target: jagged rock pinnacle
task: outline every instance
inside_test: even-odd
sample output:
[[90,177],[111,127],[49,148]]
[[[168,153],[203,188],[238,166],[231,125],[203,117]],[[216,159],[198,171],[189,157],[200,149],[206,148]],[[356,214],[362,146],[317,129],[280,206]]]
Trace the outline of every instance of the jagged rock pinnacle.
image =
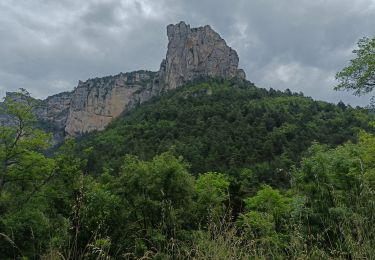
[[192,29],[185,22],[181,22],[175,25],[171,24],[167,26],[167,34],[169,42],[166,57],[163,61],[159,72],[161,80],[164,84],[164,89],[173,89],[181,85],[185,82],[201,76],[206,76],[232,78],[236,76],[245,77],[244,72],[238,70],[238,65],[239,59],[237,53],[226,44],[225,40],[208,25],[201,27]]

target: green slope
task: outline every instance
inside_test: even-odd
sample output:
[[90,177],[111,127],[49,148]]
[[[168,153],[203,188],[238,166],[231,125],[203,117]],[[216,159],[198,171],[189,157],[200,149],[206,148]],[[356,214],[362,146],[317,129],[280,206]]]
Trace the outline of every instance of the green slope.
[[302,154],[314,141],[335,146],[343,143],[348,140],[354,140],[359,129],[368,129],[368,123],[371,117],[365,109],[346,107],[343,103],[339,106],[325,102],[313,100],[300,94],[258,88],[249,82],[209,79],[189,84],[162,96],[156,98],[114,121],[105,131],[93,133],[78,139],[77,151],[92,147],[89,157],[89,171],[94,174],[100,174],[105,167],[115,173],[122,163],[124,154],[133,154],[147,160],[158,154],[171,149],[178,155],[182,155],[190,165],[190,171],[194,174],[210,171],[224,172],[238,177],[246,169],[250,169],[253,181],[270,183],[279,186],[289,185],[288,171],[290,167],[300,161]]

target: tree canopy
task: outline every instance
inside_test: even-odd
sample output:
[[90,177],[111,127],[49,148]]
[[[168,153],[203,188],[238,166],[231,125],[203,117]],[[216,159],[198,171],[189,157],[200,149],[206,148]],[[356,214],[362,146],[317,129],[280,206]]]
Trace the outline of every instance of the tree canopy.
[[353,91],[354,94],[357,95],[367,94],[373,90],[375,86],[375,38],[368,38],[366,37],[359,40],[358,45],[358,49],[353,50],[355,57],[350,61],[350,65],[346,67],[336,74],[336,79],[339,80],[339,84],[334,88],[337,90],[344,90]]

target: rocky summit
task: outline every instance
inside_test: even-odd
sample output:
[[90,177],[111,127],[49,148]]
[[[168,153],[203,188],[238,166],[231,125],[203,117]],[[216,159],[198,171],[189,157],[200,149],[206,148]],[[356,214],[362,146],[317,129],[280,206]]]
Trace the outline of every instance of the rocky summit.
[[193,28],[181,21],[178,25],[168,25],[167,32],[169,43],[166,58],[162,63],[159,72],[162,84],[161,88],[174,89],[187,81],[203,76],[220,77],[231,78],[236,76],[245,77],[244,71],[238,69],[239,58],[235,50],[231,49],[219,35],[207,25],[203,27]]
[[236,51],[229,47],[223,38],[208,25],[197,28],[192,28],[183,22],[173,25],[167,25],[167,33],[169,42],[166,57],[161,63],[159,71],[155,72],[141,70],[100,78],[90,79],[84,82],[80,81],[77,87],[71,92],[65,92],[49,97],[41,102],[34,110],[38,120],[49,123],[49,128],[53,130],[56,141],[71,136],[75,136],[95,130],[102,130],[110,123],[112,119],[157,95],[179,87],[186,82],[202,77],[245,78],[244,70],[238,69],[239,58]]

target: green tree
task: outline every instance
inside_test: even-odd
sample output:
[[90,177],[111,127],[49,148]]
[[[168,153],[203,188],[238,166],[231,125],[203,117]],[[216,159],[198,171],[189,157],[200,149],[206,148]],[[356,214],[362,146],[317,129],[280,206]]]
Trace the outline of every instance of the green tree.
[[[5,185],[15,182],[22,182],[22,180],[36,178],[43,179],[44,176],[34,172],[32,168],[37,168],[37,163],[41,167],[45,167],[44,173],[51,172],[51,162],[40,153],[40,149],[46,149],[49,145],[49,136],[43,132],[34,128],[35,118],[32,112],[34,101],[26,90],[21,89],[15,96],[20,100],[17,101],[10,97],[6,97],[4,102],[0,108],[0,113],[5,115],[9,118],[8,125],[0,125],[0,160],[1,164],[0,179],[0,194],[3,192]],[[28,169],[28,175],[25,174],[24,169]]]
[[340,83],[334,88],[337,90],[345,90],[354,91],[354,95],[359,95],[366,94],[372,91],[375,86],[375,38],[368,38],[366,37],[359,40],[358,45],[358,49],[352,50],[356,57],[350,61],[350,65],[346,67],[342,70],[336,74],[336,79],[338,79]]
[[320,244],[324,250],[339,253],[354,259],[367,258],[373,254],[375,230],[372,224],[375,219],[374,194],[374,185],[375,167],[374,152],[375,136],[364,132],[360,132],[358,144],[347,143],[334,149],[328,149],[328,147],[316,144],[311,147],[308,156],[301,162],[301,167],[292,173],[293,179],[293,188],[304,198],[304,208],[299,213],[307,240],[309,244]]
[[259,190],[255,196],[245,199],[245,201],[247,212],[240,214],[239,218],[237,222],[242,229],[243,236],[249,240],[253,240],[261,248],[265,249],[270,252],[277,252],[286,246],[289,229],[287,226],[287,222],[291,209],[291,199],[280,192],[280,191],[266,185]]
[[226,175],[219,173],[210,172],[203,174],[199,175],[195,183],[196,201],[196,210],[195,215],[198,223],[205,224],[209,221],[208,217],[213,221],[219,220],[221,218],[225,215],[226,203],[228,204],[229,196],[229,179]]
[[119,242],[118,247],[123,249],[133,250],[141,255],[148,249],[152,247],[156,248],[161,251],[169,240],[178,238],[180,230],[187,228],[190,223],[191,216],[192,202],[194,191],[194,180],[187,170],[187,166],[182,160],[182,158],[176,158],[171,152],[167,152],[160,155],[156,156],[150,161],[142,161],[134,156],[126,156],[121,172],[118,178],[114,179],[112,190],[115,195],[120,199],[122,221],[116,227],[114,234],[114,240]]
[[48,244],[48,239],[44,239],[50,235],[51,228],[52,223],[49,218],[48,213],[48,199],[42,195],[42,190],[55,174],[55,161],[45,156],[43,152],[49,145],[49,136],[42,131],[35,128],[34,125],[35,119],[32,112],[34,101],[26,90],[20,90],[13,98],[7,97],[1,107],[1,113],[8,115],[10,124],[0,126],[0,223],[0,233],[9,240],[0,239],[0,255],[5,257],[13,254],[16,247],[18,249],[16,255],[23,255],[35,257],[41,249],[45,249]]

